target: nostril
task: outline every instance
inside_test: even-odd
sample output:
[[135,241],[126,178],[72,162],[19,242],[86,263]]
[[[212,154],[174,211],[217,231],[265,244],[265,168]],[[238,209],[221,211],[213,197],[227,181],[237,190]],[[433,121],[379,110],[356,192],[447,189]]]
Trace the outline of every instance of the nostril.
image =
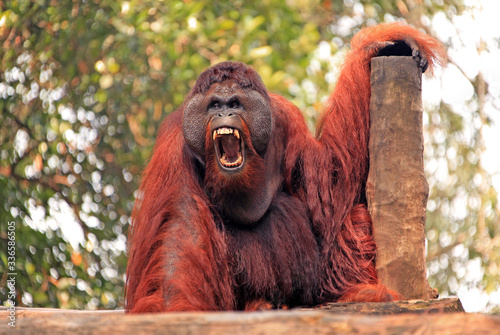
[[222,117],[222,114],[220,113],[216,115],[219,117]]
[[233,116],[233,113],[228,113],[227,117],[228,116]]

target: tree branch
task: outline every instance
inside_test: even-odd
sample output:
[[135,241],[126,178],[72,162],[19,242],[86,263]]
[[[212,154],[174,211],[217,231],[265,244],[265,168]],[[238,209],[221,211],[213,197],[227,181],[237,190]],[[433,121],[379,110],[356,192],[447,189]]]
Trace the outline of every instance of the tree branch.
[[51,179],[47,177],[47,180],[37,179],[31,179],[18,175],[13,169],[11,176],[20,182],[27,182],[33,184],[37,184],[50,189],[60,196],[61,196],[64,201],[70,206],[75,214],[76,220],[83,230],[86,237],[89,232],[90,232],[88,228],[81,218],[79,211],[79,206],[68,197],[64,195],[60,187]]
[[434,253],[427,256],[427,261],[432,261],[440,256],[449,252],[459,245],[462,244],[465,240],[465,235],[463,234],[459,234],[455,242],[447,246],[440,249]]
[[2,114],[3,114],[12,119],[17,125],[26,130],[30,137],[32,137],[32,131],[30,127],[19,119],[18,117],[13,114],[4,106],[2,109]]

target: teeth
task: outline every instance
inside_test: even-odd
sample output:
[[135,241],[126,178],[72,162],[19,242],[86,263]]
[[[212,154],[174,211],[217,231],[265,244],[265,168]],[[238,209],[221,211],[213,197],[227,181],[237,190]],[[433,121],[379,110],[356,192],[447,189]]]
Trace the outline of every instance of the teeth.
[[217,129],[217,134],[222,135],[228,134],[232,134],[233,133],[233,129],[231,128],[223,127],[225,128],[221,128]]
[[226,154],[223,154],[223,155],[220,160],[223,165],[227,167],[232,167],[241,165],[243,158],[241,154],[239,154],[237,160],[233,162],[229,162],[228,163]]
[[215,142],[215,139],[219,136],[232,134],[239,139],[240,139],[240,134],[238,130],[238,129],[229,128],[227,127],[222,127],[224,128],[219,128],[213,131],[213,139]]
[[[241,136],[239,130],[234,128],[224,127],[214,130],[212,135],[214,142],[218,137],[222,137],[224,135],[233,135],[239,140]],[[235,161],[229,161],[229,160],[225,153],[220,158],[220,162],[223,166],[228,167],[236,167],[241,165],[243,161],[243,157],[241,153],[238,153],[238,156]]]

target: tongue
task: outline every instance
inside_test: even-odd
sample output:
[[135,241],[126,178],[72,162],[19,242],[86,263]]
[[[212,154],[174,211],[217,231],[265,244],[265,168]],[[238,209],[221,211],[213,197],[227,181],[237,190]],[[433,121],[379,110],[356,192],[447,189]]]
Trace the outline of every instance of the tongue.
[[228,159],[236,159],[240,150],[240,141],[235,136],[231,135],[226,135],[222,137],[221,141],[222,147]]

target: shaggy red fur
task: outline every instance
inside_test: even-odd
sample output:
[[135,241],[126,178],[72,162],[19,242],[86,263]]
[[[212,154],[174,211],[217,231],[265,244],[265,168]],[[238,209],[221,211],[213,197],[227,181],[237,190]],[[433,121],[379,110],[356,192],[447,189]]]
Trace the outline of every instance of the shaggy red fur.
[[[259,155],[248,140],[249,162],[240,173],[228,176],[219,171],[214,153],[209,144],[211,133],[207,128],[202,130],[205,137],[205,151],[202,155],[191,150],[187,144],[182,126],[186,103],[165,120],[158,135],[153,154],[145,171],[134,211],[130,240],[126,290],[127,310],[133,312],[149,312],[199,310],[253,310],[273,307],[322,304],[331,301],[388,301],[402,298],[398,293],[390,291],[378,283],[374,263],[376,248],[371,231],[371,220],[366,207],[365,186],[368,170],[369,105],[370,93],[370,59],[382,53],[391,41],[418,47],[420,56],[426,58],[431,66],[443,57],[443,51],[436,40],[408,26],[398,23],[377,26],[363,30],[352,39],[352,50],[347,56],[337,83],[318,124],[316,138],[310,133],[298,108],[282,97],[268,93],[254,71],[241,63],[225,63],[211,68],[202,74],[186,100],[209,91],[213,85],[232,80],[245,89],[257,91],[269,102],[272,114],[272,131],[265,153]],[[251,192],[264,182],[270,174],[276,192],[264,215],[252,227],[242,227],[231,223],[220,210],[221,204],[231,206],[223,196],[229,192]],[[243,121],[243,138],[250,139],[252,129]]]

